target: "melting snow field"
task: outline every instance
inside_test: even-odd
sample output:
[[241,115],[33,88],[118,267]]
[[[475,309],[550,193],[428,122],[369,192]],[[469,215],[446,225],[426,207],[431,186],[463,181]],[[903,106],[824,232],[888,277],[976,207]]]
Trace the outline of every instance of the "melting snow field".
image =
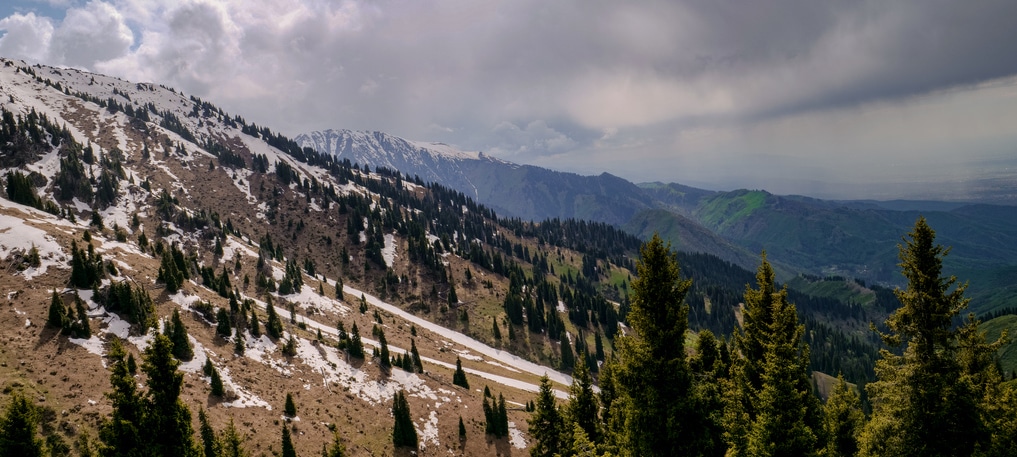
[[[41,262],[39,268],[31,267],[22,272],[27,279],[31,279],[38,275],[45,274],[49,267],[66,268],[68,258],[57,241],[42,230],[27,224],[25,219],[0,214],[0,259],[5,259],[17,251],[24,255],[34,247],[38,250]],[[5,199],[0,199],[4,206],[12,206],[19,207],[22,205],[17,205]],[[21,207],[26,212],[35,212],[25,207]],[[47,214],[45,217],[52,217]]]

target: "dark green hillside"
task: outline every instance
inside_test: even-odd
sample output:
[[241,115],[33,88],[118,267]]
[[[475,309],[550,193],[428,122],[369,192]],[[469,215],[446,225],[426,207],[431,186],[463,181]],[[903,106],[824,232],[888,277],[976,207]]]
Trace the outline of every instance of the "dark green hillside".
[[1004,330],[1008,332],[1009,341],[998,352],[1000,368],[1006,379],[1012,379],[1017,371],[1017,315],[1009,314],[988,320],[982,323],[980,329],[986,333],[986,338],[990,341],[997,340]]
[[642,239],[649,239],[654,233],[658,233],[663,239],[670,241],[675,249],[687,252],[700,252],[710,254],[739,265],[745,268],[750,268],[758,254],[752,254],[715,234],[695,221],[676,213],[661,209],[650,209],[637,212],[621,229]]
[[639,210],[652,207],[652,200],[633,184],[625,180],[606,173],[596,176],[582,176],[570,173],[558,172],[534,166],[505,164],[499,167],[493,167],[486,161],[468,161],[460,164],[476,187],[477,200],[501,213],[528,220],[539,220],[555,218],[572,218],[603,222],[614,225],[619,225],[627,221]]
[[[782,197],[759,191],[739,190],[704,198],[693,214],[698,221],[724,238],[752,252],[766,249],[773,262],[790,270],[820,275],[839,275],[887,284],[900,284],[902,279],[896,272],[896,249],[900,236],[922,213],[842,206],[836,203],[800,197]],[[1017,213],[1010,207],[987,205],[968,205],[948,212],[932,211],[924,214],[945,245],[954,246],[944,265],[948,272],[963,273],[971,282],[972,308],[981,311],[993,309],[1014,297],[998,279],[998,270],[1017,263]]]

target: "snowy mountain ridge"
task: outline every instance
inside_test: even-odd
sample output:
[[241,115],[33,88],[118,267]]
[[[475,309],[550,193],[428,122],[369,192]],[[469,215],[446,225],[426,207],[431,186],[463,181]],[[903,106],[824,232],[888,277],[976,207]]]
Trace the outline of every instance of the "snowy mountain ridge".
[[[501,302],[494,292],[507,288],[507,278],[473,266],[474,282],[462,279],[472,264],[456,252],[467,237],[466,225],[445,235],[431,231],[438,221],[410,221],[423,211],[397,204],[418,204],[432,191],[384,172],[367,173],[322,159],[286,138],[172,89],[74,70],[0,59],[0,110],[4,111],[0,149],[0,180],[6,184],[23,175],[30,202],[15,201],[11,185],[0,190],[0,284],[12,312],[0,314],[0,329],[17,336],[3,342],[0,360],[28,370],[0,370],[5,377],[33,387],[53,408],[76,411],[66,421],[76,427],[95,428],[86,417],[101,417],[109,410],[102,393],[109,389],[106,359],[111,338],[122,338],[131,354],[141,354],[152,336],[118,315],[102,297],[111,284],[129,284],[150,295],[159,329],[176,310],[184,317],[196,357],[181,366],[186,382],[184,401],[205,407],[218,420],[233,416],[262,428],[287,391],[298,392],[307,408],[301,434],[315,435],[297,446],[309,451],[331,436],[325,423],[355,428],[371,438],[388,434],[389,414],[383,405],[402,389],[410,396],[426,456],[452,452],[458,416],[467,417],[471,432],[481,424],[479,389],[456,389],[448,382],[460,356],[474,383],[486,383],[518,405],[531,399],[541,375],[549,375],[560,398],[572,378],[545,366],[513,355],[506,344],[486,343],[459,329],[480,300]],[[395,147],[440,174],[460,164],[498,160],[438,143],[411,142],[377,132],[332,132],[332,149],[376,154]],[[335,346],[344,323],[360,325],[368,351],[384,344],[366,334],[373,327],[384,330],[389,350],[400,356],[419,346],[425,373],[379,369],[378,355],[357,363]],[[281,337],[272,340],[237,323],[233,337],[217,332],[214,311],[228,309],[228,295],[245,304],[243,322],[265,321],[272,301],[290,320]],[[51,294],[83,304],[76,315],[92,322],[90,336],[68,339],[46,324]],[[74,286],[67,280],[76,245],[101,255],[109,272],[94,288]],[[497,223],[484,210],[454,195],[437,203],[443,222],[473,216],[469,229]],[[192,275],[173,293],[162,279],[159,251],[182,250]],[[200,373],[206,359],[222,374],[228,392],[225,399],[208,398],[209,377]],[[287,263],[300,257],[302,285],[285,294],[274,285],[293,274]],[[427,268],[452,276],[460,288],[458,301],[448,299],[450,285],[433,279]],[[377,438],[351,441],[357,454],[376,450]],[[415,242],[397,229],[411,222],[424,228]],[[511,447],[525,448],[524,430],[512,427]],[[474,453],[490,452],[489,444],[477,439],[466,446]],[[368,259],[367,245],[377,239],[380,260]],[[251,444],[268,445],[274,438],[255,434]],[[62,367],[37,383],[33,373],[50,372],[52,364]],[[329,407],[311,411],[311,404],[327,397]],[[552,358],[559,343],[549,340],[545,344]],[[526,415],[512,411],[514,423],[524,424]],[[31,354],[17,365],[10,354]],[[281,354],[288,339],[293,354]],[[431,268],[413,256],[429,257]],[[451,324],[436,321],[448,312]],[[216,291],[211,281],[227,281]]]
[[503,162],[481,152],[466,152],[443,143],[412,141],[378,131],[364,131],[341,129],[330,129],[297,135],[294,139],[301,147],[309,147],[319,152],[341,159],[347,159],[356,164],[387,168],[400,171],[411,176],[416,175],[426,182],[437,182],[463,191],[473,198],[480,196],[467,168],[479,162]]

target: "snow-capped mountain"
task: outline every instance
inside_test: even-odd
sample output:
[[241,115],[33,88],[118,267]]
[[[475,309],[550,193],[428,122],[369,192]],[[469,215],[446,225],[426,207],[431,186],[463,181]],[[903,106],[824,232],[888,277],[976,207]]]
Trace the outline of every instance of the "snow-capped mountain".
[[[505,231],[488,209],[445,189],[427,189],[384,173],[369,173],[299,147],[296,142],[173,89],[74,70],[0,59],[0,283],[6,311],[0,314],[0,331],[11,336],[0,343],[4,385],[28,392],[64,414],[60,430],[91,431],[108,415],[110,341],[122,338],[127,351],[139,359],[152,341],[151,328],[161,328],[179,312],[194,356],[179,365],[185,383],[179,397],[196,412],[200,406],[220,425],[233,416],[252,433],[247,445],[268,449],[278,438],[269,429],[287,392],[295,392],[304,420],[296,446],[304,454],[318,451],[337,424],[354,455],[380,453],[391,430],[389,403],[399,390],[410,396],[423,455],[445,455],[451,447],[459,417],[466,418],[471,434],[483,435],[480,394],[450,384],[459,357],[468,374],[519,404],[530,400],[538,376],[548,374],[560,393],[572,381],[567,375],[462,334],[461,318],[495,323],[493,316],[476,314],[480,309],[497,309],[502,300],[489,291],[507,289],[505,271],[481,270],[460,254],[473,251],[489,260],[493,248],[481,240],[499,240]],[[437,175],[443,166],[495,160],[440,145],[415,143],[366,134],[346,144],[368,144],[372,137],[381,150],[399,148],[431,160]],[[344,329],[363,328],[366,348],[388,346],[397,362],[418,351],[426,372],[387,368],[375,357],[352,361],[339,346]],[[531,270],[533,260],[547,258],[533,238],[513,238],[532,258],[515,260]],[[273,302],[289,320],[271,339],[253,323],[268,327]],[[473,440],[458,451],[481,456],[494,451],[491,441]],[[503,445],[526,448],[525,428],[512,427]],[[206,361],[220,376],[226,392],[210,395]],[[134,296],[142,312],[129,311],[110,296]],[[486,287],[476,287],[463,276],[475,271]],[[530,343],[555,348],[555,340],[535,337]],[[187,275],[176,278],[166,267],[167,259]],[[514,423],[525,424],[525,414],[509,412]],[[223,312],[233,330],[222,331]],[[586,251],[578,251],[567,258],[582,259]],[[417,219],[422,214],[442,216],[431,220]],[[454,300],[452,283],[462,285]],[[579,237],[558,235],[562,243]],[[365,334],[376,326],[379,336]]]
[[586,219],[618,225],[625,223],[639,210],[651,207],[653,202],[634,184],[606,173],[598,176],[584,176],[527,165],[521,165],[498,159],[480,152],[465,152],[445,144],[411,141],[380,132],[369,132],[331,129],[298,135],[295,139],[301,147],[309,147],[321,153],[363,165],[395,169],[410,176],[416,175],[426,182],[435,182],[456,190],[494,209],[502,215],[531,220],[558,218]]
[[410,176],[417,176],[426,182],[436,182],[463,192],[472,198],[479,198],[479,191],[468,171],[480,162],[506,164],[482,153],[462,151],[442,143],[415,142],[377,131],[370,132],[341,129],[336,130],[330,129],[323,131],[316,131],[299,135],[294,140],[302,147],[309,147],[319,152],[362,165],[367,165],[373,168],[382,167],[399,171]]

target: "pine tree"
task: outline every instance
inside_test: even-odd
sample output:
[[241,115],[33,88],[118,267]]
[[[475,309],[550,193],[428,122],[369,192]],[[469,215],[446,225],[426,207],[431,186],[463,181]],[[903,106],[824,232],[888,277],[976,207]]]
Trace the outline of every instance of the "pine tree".
[[146,350],[142,370],[147,375],[149,388],[145,418],[145,430],[148,437],[149,448],[162,455],[174,455],[185,456],[194,454],[193,435],[189,408],[179,399],[184,375],[176,370],[180,363],[172,355],[172,342],[165,336],[157,333],[149,346]]
[[379,359],[380,359],[379,363],[383,369],[387,369],[391,367],[391,363],[389,350],[385,336],[383,331],[379,327],[378,338],[380,348]]
[[210,424],[206,413],[204,409],[200,407],[199,412],[199,434],[201,438],[204,453],[204,457],[219,457],[220,455],[214,430]]
[[641,247],[641,258],[637,263],[638,277],[632,282],[631,309],[627,317],[633,331],[632,335],[619,338],[620,365],[615,375],[619,397],[611,406],[621,408],[625,419],[617,435],[619,447],[634,455],[651,456],[698,455],[715,446],[706,428],[707,416],[694,392],[693,379],[686,358],[684,340],[688,324],[688,305],[683,302],[691,286],[691,280],[682,279],[676,256],[657,235]]
[[813,394],[809,363],[809,347],[803,342],[804,326],[798,323],[796,307],[787,301],[787,288],[773,293],[771,314],[772,320],[769,330],[770,339],[764,342],[761,378],[762,388],[757,397],[754,407],[756,415],[749,424],[747,440],[748,455],[769,456],[791,455],[802,456],[817,455],[820,445],[819,405],[817,397]]
[[294,446],[292,442],[291,435],[288,425],[285,423],[283,424],[282,433],[281,457],[297,457],[296,451]]
[[222,457],[248,457],[247,452],[243,449],[242,444],[243,440],[237,431],[232,416],[229,422],[219,435],[218,441]]
[[411,338],[411,348],[412,366],[410,371],[415,371],[419,373],[423,373],[422,361],[417,348],[415,344],[415,340]]
[[278,339],[282,336],[283,328],[281,320],[275,310],[274,306],[269,301],[266,306],[267,319],[266,322],[266,331],[269,336],[274,339]]
[[365,355],[361,338],[357,324],[355,321],[352,327],[350,339],[346,349],[349,355],[354,358],[363,359]]
[[210,379],[211,395],[222,398],[225,394],[225,390],[223,382],[221,376],[216,368],[215,369],[213,365],[210,375]]
[[588,439],[597,442],[600,436],[599,423],[599,405],[593,390],[593,380],[584,358],[580,357],[573,373],[573,382],[571,386],[568,401],[564,409],[564,415],[568,421],[579,425]]
[[459,438],[460,442],[464,442],[466,439],[467,431],[461,415],[459,417],[458,428]]
[[860,397],[853,387],[849,386],[842,375],[838,375],[838,380],[833,392],[827,400],[824,409],[824,427],[828,437],[828,441],[825,455],[832,457],[848,457],[855,456],[858,451],[858,438],[865,420],[861,407]]
[[322,457],[344,457],[346,454],[346,450],[345,446],[342,442],[338,430],[333,433],[333,439],[331,447],[327,449],[323,448],[323,452]]
[[37,430],[39,423],[38,413],[33,405],[20,393],[16,393],[11,396],[11,401],[7,406],[3,416],[0,420],[0,455],[10,456],[43,457],[43,443],[37,436]]
[[79,298],[76,294],[75,299],[75,304],[77,319],[71,322],[71,333],[73,337],[78,338],[87,339],[91,337],[90,323],[85,306],[84,301]]
[[902,272],[908,282],[905,289],[896,289],[895,294],[902,305],[885,321],[890,333],[880,334],[884,342],[891,347],[905,346],[901,356],[884,349],[876,366],[877,381],[866,385],[873,408],[872,418],[866,425],[860,440],[860,455],[936,456],[970,455],[975,447],[982,425],[979,415],[977,392],[970,384],[962,381],[962,368],[957,358],[958,329],[953,328],[953,320],[968,304],[963,295],[967,285],[957,285],[956,277],[942,277],[942,260],[949,250],[935,243],[935,233],[921,216],[899,247]]
[[563,432],[564,422],[558,409],[550,380],[546,375],[541,377],[539,391],[533,415],[528,419],[529,431],[534,440],[534,444],[530,451],[530,455],[534,457],[552,457],[562,453]]
[[296,417],[297,413],[296,407],[292,397],[291,393],[287,393],[284,406],[284,415],[290,418]]
[[145,426],[143,419],[146,409],[145,404],[137,391],[137,382],[128,369],[127,354],[120,339],[113,337],[107,354],[111,372],[110,379],[113,389],[105,395],[111,401],[113,410],[111,414],[101,425],[99,429],[99,437],[102,442],[103,454],[112,455],[139,455],[148,441],[142,438],[141,432]]
[[572,370],[575,365],[576,358],[574,354],[568,337],[568,333],[563,331],[560,338],[561,344],[561,356],[559,368],[563,371],[568,372],[572,371]]
[[67,316],[67,311],[62,299],[55,289],[52,291],[51,302],[49,307],[48,314],[47,325],[61,330],[66,326]]
[[464,388],[469,390],[469,385],[468,380],[464,371],[462,367],[461,360],[457,356],[456,369],[453,376],[453,384]]
[[173,345],[173,355],[178,359],[182,361],[188,361],[192,359],[194,355],[193,350],[189,341],[187,330],[183,323],[178,310],[174,309],[171,320],[171,332],[169,336]]
[[216,319],[217,323],[216,328],[216,335],[224,339],[229,338],[232,333],[232,330],[229,315],[225,308],[219,308],[216,314]]
[[171,294],[176,293],[181,286],[185,278],[183,272],[178,268],[177,263],[170,251],[173,249],[168,249],[163,251],[161,263],[158,272],[157,280],[161,281],[165,284],[167,292]]
[[393,442],[396,447],[417,447],[418,439],[413,423],[407,399],[403,390],[396,393],[393,402],[392,413],[394,417],[393,435]]

